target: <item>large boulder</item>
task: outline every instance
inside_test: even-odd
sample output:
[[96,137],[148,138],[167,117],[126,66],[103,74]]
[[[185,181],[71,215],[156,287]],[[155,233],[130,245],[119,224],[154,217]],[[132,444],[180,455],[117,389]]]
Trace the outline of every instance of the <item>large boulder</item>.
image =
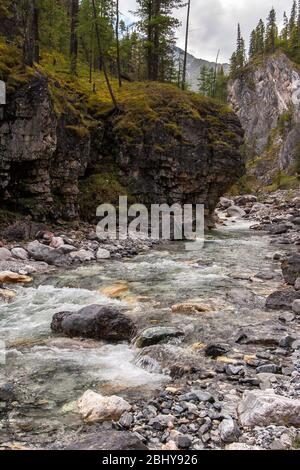
[[69,264],[68,258],[55,249],[45,245],[36,240],[36,241],[30,243],[26,246],[28,254],[29,252],[30,257],[37,261],[41,261],[45,262],[50,265],[61,266],[65,266]]
[[23,275],[9,271],[3,271],[5,272],[0,272],[0,284],[17,283],[28,283],[32,282],[32,278],[28,276],[24,275]]
[[240,421],[243,426],[260,426],[265,427],[271,425],[300,427],[300,399],[292,399],[284,396],[276,395],[274,391],[270,389],[261,391],[247,391],[245,392],[242,400],[238,406],[238,412]]
[[78,401],[77,404],[79,410],[83,418],[88,424],[99,423],[110,420],[119,420],[124,413],[131,410],[131,405],[126,401],[122,398],[117,396],[103,396],[88,389],[84,394]]
[[294,285],[298,277],[300,277],[300,254],[295,253],[290,256],[285,260],[282,263],[282,272],[285,280],[288,284],[293,285]]
[[289,290],[284,290],[276,291],[269,295],[266,301],[266,308],[274,310],[291,309],[292,305],[295,300],[300,299],[300,292],[291,289]]
[[114,341],[127,341],[132,339],[136,333],[136,327],[133,321],[128,317],[120,312],[115,308],[97,305],[92,305],[81,309],[77,312],[61,312],[54,315],[51,326],[52,331],[56,333],[61,333],[69,337],[79,337],[90,338],[99,340]]

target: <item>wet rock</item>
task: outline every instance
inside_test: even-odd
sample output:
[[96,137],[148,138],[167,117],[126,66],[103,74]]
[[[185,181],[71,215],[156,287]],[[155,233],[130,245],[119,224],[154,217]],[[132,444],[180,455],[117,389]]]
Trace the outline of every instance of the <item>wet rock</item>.
[[244,426],[260,426],[279,425],[300,427],[300,400],[288,398],[284,396],[276,395],[273,390],[266,390],[262,391],[248,391],[244,393],[243,398],[238,407],[238,412],[241,423]]
[[122,341],[131,340],[134,336],[136,332],[136,327],[134,323],[131,319],[114,308],[110,307],[96,305],[92,305],[82,309],[75,313],[69,312],[61,312],[54,315],[51,327],[52,331],[56,333],[62,333],[69,337],[80,337],[111,341]]
[[211,343],[213,344],[209,344],[205,349],[205,355],[209,357],[216,358],[225,354],[230,351],[230,347],[228,345],[219,343]]
[[266,365],[262,365],[256,368],[256,372],[259,374],[262,373],[279,374],[281,373],[281,367],[280,367],[275,364],[264,364]]
[[241,432],[236,422],[232,419],[224,419],[219,426],[219,431],[221,440],[226,443],[230,443],[234,442],[240,437],[241,433]]
[[102,260],[109,259],[111,258],[111,254],[110,251],[107,250],[102,248],[97,249],[96,258],[98,261]]
[[80,251],[75,251],[70,253],[70,256],[73,261],[83,262],[87,262],[91,261],[95,259],[95,256],[93,252],[88,250],[78,250]]
[[13,384],[9,383],[0,382],[0,402],[10,402],[15,400],[15,397],[14,388]]
[[300,290],[300,277],[298,277],[295,282],[295,286],[294,286],[296,290]]
[[124,431],[117,431],[109,429],[106,429],[102,431],[101,430],[95,433],[89,434],[84,438],[71,444],[65,448],[65,450],[88,451],[94,450],[121,451],[148,450],[141,440],[137,437],[135,433],[131,433]]
[[232,217],[239,218],[243,217],[247,214],[246,213],[244,210],[237,206],[234,205],[228,208],[226,213],[228,217]]
[[23,260],[27,260],[29,258],[28,254],[26,250],[20,247],[16,247],[11,250],[11,252],[12,256],[17,259]]
[[12,255],[10,251],[6,248],[2,247],[1,249],[0,247],[0,261],[6,261],[12,258]]
[[276,291],[269,296],[266,301],[266,308],[274,310],[287,309],[291,309],[293,303],[296,299],[300,299],[300,292],[299,292],[292,290],[279,290],[281,291]]
[[300,313],[300,296],[299,299],[294,300],[292,304],[292,308],[294,313],[297,315],[299,315]]
[[279,342],[279,347],[282,348],[290,348],[296,339],[297,339],[296,336],[288,335],[281,338],[281,340]]
[[172,313],[179,314],[192,314],[203,313],[211,311],[212,309],[210,306],[198,303],[186,302],[187,303],[177,304],[172,306]]
[[85,421],[90,424],[99,423],[110,420],[119,420],[125,411],[131,411],[131,405],[126,401],[122,398],[117,396],[103,396],[90,390],[89,390],[84,393],[84,395],[78,400],[77,405],[80,413]]
[[69,263],[67,258],[58,251],[37,241],[29,243],[26,247],[30,257],[37,261],[41,261],[45,262],[50,265],[61,266],[67,266]]
[[275,225],[271,225],[269,229],[269,233],[273,235],[279,235],[283,234],[287,232],[289,227],[285,224],[273,224]]
[[19,274],[13,272],[7,271],[3,271],[5,272],[0,272],[0,284],[13,283],[28,283],[32,282],[32,278],[28,276]]
[[294,285],[298,277],[300,277],[300,254],[293,254],[283,261],[281,267],[282,267],[282,271],[285,281],[289,284]]
[[284,323],[289,323],[295,320],[295,316],[294,314],[289,312],[290,313],[285,313],[279,316],[279,320]]
[[141,348],[149,346],[170,340],[170,339],[179,337],[184,336],[184,332],[182,330],[172,327],[161,327],[157,326],[159,327],[154,327],[148,328],[141,332],[136,340],[136,347]]

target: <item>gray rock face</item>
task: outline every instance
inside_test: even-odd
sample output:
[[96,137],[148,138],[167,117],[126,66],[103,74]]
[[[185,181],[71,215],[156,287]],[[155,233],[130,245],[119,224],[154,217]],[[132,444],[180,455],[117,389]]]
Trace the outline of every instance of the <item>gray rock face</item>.
[[262,391],[249,391],[245,392],[243,398],[238,407],[238,412],[242,426],[260,426],[279,425],[300,427],[300,400],[296,399],[292,399],[282,396],[277,395],[271,390],[266,390]]
[[[295,162],[297,143],[300,139],[300,118],[299,95],[300,74],[289,59],[281,53],[266,58],[263,63],[249,68],[243,76],[231,81],[229,85],[229,100],[235,111],[239,117],[246,134],[246,141],[255,151],[256,155],[262,155],[269,145],[269,139],[273,134],[274,148],[274,170],[286,169]],[[262,162],[262,166],[258,174],[263,181],[266,177],[266,163]],[[279,128],[280,119],[284,114],[292,119],[282,120],[282,124]]]
[[0,248],[0,261],[6,261],[12,258],[12,255],[10,251],[6,248]]
[[132,339],[136,332],[136,326],[130,318],[113,308],[96,305],[92,305],[82,309],[75,313],[67,312],[61,312],[54,315],[51,326],[52,331],[56,333],[63,334],[69,337],[79,337],[90,338],[99,340],[114,341],[127,341]]
[[170,340],[168,339],[184,336],[184,332],[179,329],[171,327],[151,327],[141,332],[136,341],[136,345],[139,349],[145,347],[165,341]]
[[[86,129],[76,115],[64,113],[62,118],[56,114],[50,94],[47,77],[37,73],[30,81],[9,97],[0,126],[0,198],[17,205],[20,212],[28,212],[37,220],[44,220],[48,217],[74,219],[80,212],[83,219],[89,215],[82,212],[78,204],[79,178],[84,186],[87,167],[90,174],[100,166],[103,158],[114,150],[110,163],[114,164],[117,177],[136,201],[146,204],[157,203],[205,203],[207,215],[212,214],[219,199],[244,172],[244,162],[240,152],[240,147],[243,141],[243,132],[236,116],[226,108],[209,101],[204,105],[194,96],[185,97],[190,111],[176,103],[177,98],[164,87],[157,86],[157,92],[162,94],[154,111],[160,113],[162,107],[169,110],[169,119],[151,121],[135,116],[124,104],[124,112],[117,116],[110,116],[101,120],[95,116],[93,130]],[[97,202],[92,200],[92,218],[96,216]],[[88,120],[92,118],[86,109]],[[81,95],[80,101],[85,103]]]

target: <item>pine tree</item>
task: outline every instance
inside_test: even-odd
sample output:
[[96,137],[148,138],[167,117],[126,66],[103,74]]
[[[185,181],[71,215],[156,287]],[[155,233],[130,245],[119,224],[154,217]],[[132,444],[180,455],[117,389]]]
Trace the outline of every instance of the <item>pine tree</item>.
[[287,43],[289,36],[289,21],[286,12],[284,12],[283,21],[283,28],[281,32],[281,38],[285,44],[286,43]]
[[256,44],[258,54],[263,54],[265,50],[265,37],[266,29],[264,23],[262,19],[260,19],[256,31],[256,36],[257,46]]
[[266,50],[266,51],[274,53],[276,48],[276,41],[278,37],[278,30],[276,20],[276,13],[274,9],[275,8],[272,8],[267,19],[266,38],[265,46]]
[[258,51],[257,50],[257,31],[255,30],[253,30],[251,34],[250,41],[249,51],[249,55],[250,59],[254,58],[256,55]]

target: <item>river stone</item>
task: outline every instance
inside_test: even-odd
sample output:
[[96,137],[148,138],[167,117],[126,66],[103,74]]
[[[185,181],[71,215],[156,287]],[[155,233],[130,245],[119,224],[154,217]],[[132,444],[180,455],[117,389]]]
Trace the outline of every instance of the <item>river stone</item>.
[[205,349],[205,355],[209,357],[216,358],[220,356],[222,356],[228,352],[229,352],[230,348],[228,345],[219,343],[211,343],[213,344],[209,344]]
[[91,424],[95,423],[99,423],[110,420],[119,420],[124,413],[131,410],[131,405],[126,401],[122,398],[117,396],[103,396],[88,389],[78,401],[77,404],[79,410],[85,422]]
[[51,239],[50,246],[51,247],[57,249],[62,247],[64,245],[64,241],[62,237],[54,237]]
[[279,374],[281,373],[281,367],[280,367],[275,364],[264,364],[266,365],[262,365],[256,368],[256,372],[259,374],[262,373]]
[[61,266],[65,266],[69,264],[68,259],[57,250],[43,244],[36,240],[36,241],[29,243],[26,248],[31,258],[37,261],[41,261],[45,262],[50,265]]
[[175,418],[171,415],[166,415],[160,414],[155,417],[150,419],[149,424],[153,429],[160,431],[162,431],[171,426],[172,426]]
[[111,258],[111,254],[108,250],[101,248],[99,248],[96,255],[97,260],[102,260]]
[[242,195],[240,196],[236,196],[234,199],[234,203],[238,206],[245,206],[248,204],[253,204],[257,202],[257,197],[254,195]]
[[296,301],[295,299],[292,305],[293,313],[294,311],[297,315],[300,314],[300,299],[297,299]]
[[266,308],[274,310],[287,309],[288,309],[292,308],[292,304],[296,299],[300,299],[300,292],[298,291],[299,292],[292,290],[283,290],[281,291],[276,291],[274,292],[267,298],[266,303]]
[[1,249],[0,247],[0,261],[6,261],[12,258],[12,255],[10,251],[6,248],[2,247]]
[[13,291],[8,289],[4,289],[0,287],[0,300],[6,302],[11,302],[16,296],[16,292]]
[[298,277],[295,282],[295,286],[294,286],[296,290],[299,290],[300,292],[300,277]]
[[12,256],[17,259],[23,260],[27,260],[29,258],[28,254],[26,250],[20,247],[16,247],[11,250],[11,252]]
[[112,307],[96,305],[92,305],[83,308],[77,312],[61,312],[54,315],[51,326],[52,331],[56,333],[62,333],[69,337],[80,337],[111,341],[122,341],[131,340],[136,333],[136,327],[133,321],[128,317]]
[[93,450],[97,451],[101,451],[105,450],[110,451],[144,451],[149,450],[136,435],[132,433],[125,431],[119,431],[108,429],[102,430],[95,433],[89,434],[84,438],[69,445],[65,450],[85,451],[89,451]]
[[26,275],[22,275],[14,272],[8,271],[2,271],[4,272],[0,272],[0,284],[13,283],[28,283],[32,282],[32,278]]
[[269,228],[269,233],[273,235],[280,235],[286,233],[288,230],[288,226],[285,224],[272,224]]
[[148,328],[141,332],[136,341],[136,345],[138,348],[142,348],[163,342],[176,337],[184,336],[184,332],[182,330],[172,327],[161,327],[157,326],[159,327],[154,327]]
[[241,433],[241,432],[236,422],[232,419],[224,419],[219,426],[219,430],[220,436],[222,441],[226,443],[230,443],[234,442],[240,437]]
[[232,205],[232,206],[228,208],[226,213],[228,217],[238,217],[240,218],[245,216],[246,214],[246,212],[238,206]]
[[300,277],[300,254],[293,254],[283,261],[281,267],[282,267],[282,271],[285,281],[289,284],[294,285],[298,277]]
[[88,250],[79,250],[70,253],[70,257],[75,261],[83,262],[87,262],[91,261],[95,259],[95,256],[93,252]]
[[226,445],[225,450],[230,451],[260,451],[264,450],[264,449],[258,446],[241,443],[235,442],[237,443],[233,443]]
[[260,426],[264,427],[272,425],[300,427],[300,399],[292,399],[284,396],[276,395],[272,389],[260,391],[246,391],[243,396],[242,400],[238,406],[238,413],[242,426]]

